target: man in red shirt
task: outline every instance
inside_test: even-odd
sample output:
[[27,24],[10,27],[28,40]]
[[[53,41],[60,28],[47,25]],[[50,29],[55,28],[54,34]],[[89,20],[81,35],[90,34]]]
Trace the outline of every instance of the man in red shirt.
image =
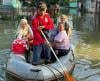
[[32,20],[32,29],[34,34],[33,45],[33,64],[37,64],[35,65],[40,64],[41,54],[43,50],[44,52],[44,54],[46,58],[46,61],[50,60],[50,52],[49,48],[46,43],[46,41],[43,37],[41,31],[41,30],[45,33],[46,32],[47,33],[46,36],[49,32],[48,31],[52,29],[53,29],[54,25],[53,22],[48,13],[46,13],[47,7],[45,3],[44,2],[40,2],[37,8],[37,14]]

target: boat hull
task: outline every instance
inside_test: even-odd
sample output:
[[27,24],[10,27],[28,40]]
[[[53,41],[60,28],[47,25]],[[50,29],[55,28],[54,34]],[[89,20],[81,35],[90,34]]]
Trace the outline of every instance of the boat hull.
[[[11,56],[11,57],[8,62],[7,65],[7,69],[6,74],[7,78],[6,76],[7,80],[6,81],[17,81],[18,78],[18,81],[25,81],[29,80],[27,81],[42,80],[52,80],[63,77],[63,71],[61,67],[57,61],[53,62],[55,63],[45,64],[35,66],[27,63],[26,63],[24,59],[18,56],[12,55]],[[75,65],[74,60],[74,56],[73,51],[68,51],[70,52],[66,55],[59,58],[59,59],[63,65],[64,66],[64,70],[70,72],[72,71]],[[16,80],[15,79],[16,77]]]

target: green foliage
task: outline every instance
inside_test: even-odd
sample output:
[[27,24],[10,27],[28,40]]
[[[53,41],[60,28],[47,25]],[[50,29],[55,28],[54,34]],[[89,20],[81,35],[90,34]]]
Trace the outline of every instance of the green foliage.
[[62,4],[69,2],[74,2],[79,1],[81,0],[30,0],[31,2],[30,6],[37,6],[38,2],[42,1],[46,2],[48,6],[53,5],[57,3]]
[[32,0],[31,4],[32,2],[32,5],[38,5],[36,4],[40,1],[43,1],[47,3],[48,6],[59,2],[59,0]]
[[44,1],[50,4],[53,4],[58,3],[59,0],[46,0]]

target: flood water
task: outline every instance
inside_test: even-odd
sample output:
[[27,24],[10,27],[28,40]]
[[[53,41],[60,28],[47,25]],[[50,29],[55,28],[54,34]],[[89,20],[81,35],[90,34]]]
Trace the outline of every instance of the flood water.
[[[76,59],[75,61],[76,65],[74,70],[73,75],[77,81],[100,81],[100,22],[99,24],[100,20],[100,15],[96,15],[92,13],[86,13],[80,14],[81,13],[74,15],[70,15],[72,18],[73,23],[73,27],[72,42],[75,48],[75,55]],[[4,21],[0,20],[0,50],[8,49],[10,46],[11,42],[15,37],[15,32],[17,28],[18,24],[18,21]],[[3,68],[6,66],[2,64],[1,66],[0,64],[0,81],[2,81],[4,77],[3,76],[4,69],[2,69],[3,66]],[[3,62],[3,59],[0,59],[0,62]],[[6,63],[5,61],[4,63]]]
[[73,35],[74,33],[73,38],[73,39],[76,51],[76,67],[73,74],[74,74],[74,75],[77,79],[79,81],[100,81],[100,22],[99,24],[100,20],[100,15],[88,13],[84,13],[86,14],[81,14],[81,16],[78,15],[77,17],[75,16],[76,17],[74,23],[78,23],[73,25],[75,25],[74,27],[75,29]]

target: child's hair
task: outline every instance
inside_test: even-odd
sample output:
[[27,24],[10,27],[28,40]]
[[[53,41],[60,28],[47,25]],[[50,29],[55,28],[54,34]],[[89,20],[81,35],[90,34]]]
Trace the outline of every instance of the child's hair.
[[64,28],[65,29],[67,34],[68,34],[69,26],[67,22],[64,23],[60,22],[59,21],[58,26],[61,24],[63,24]]
[[28,24],[28,23],[27,19],[23,18],[22,20],[21,18],[19,25],[20,25],[24,22]]
[[64,23],[60,22],[59,21],[58,26],[62,24],[63,24],[64,27]]
[[63,18],[67,19],[67,17],[64,13],[63,15],[62,13],[61,18]]

